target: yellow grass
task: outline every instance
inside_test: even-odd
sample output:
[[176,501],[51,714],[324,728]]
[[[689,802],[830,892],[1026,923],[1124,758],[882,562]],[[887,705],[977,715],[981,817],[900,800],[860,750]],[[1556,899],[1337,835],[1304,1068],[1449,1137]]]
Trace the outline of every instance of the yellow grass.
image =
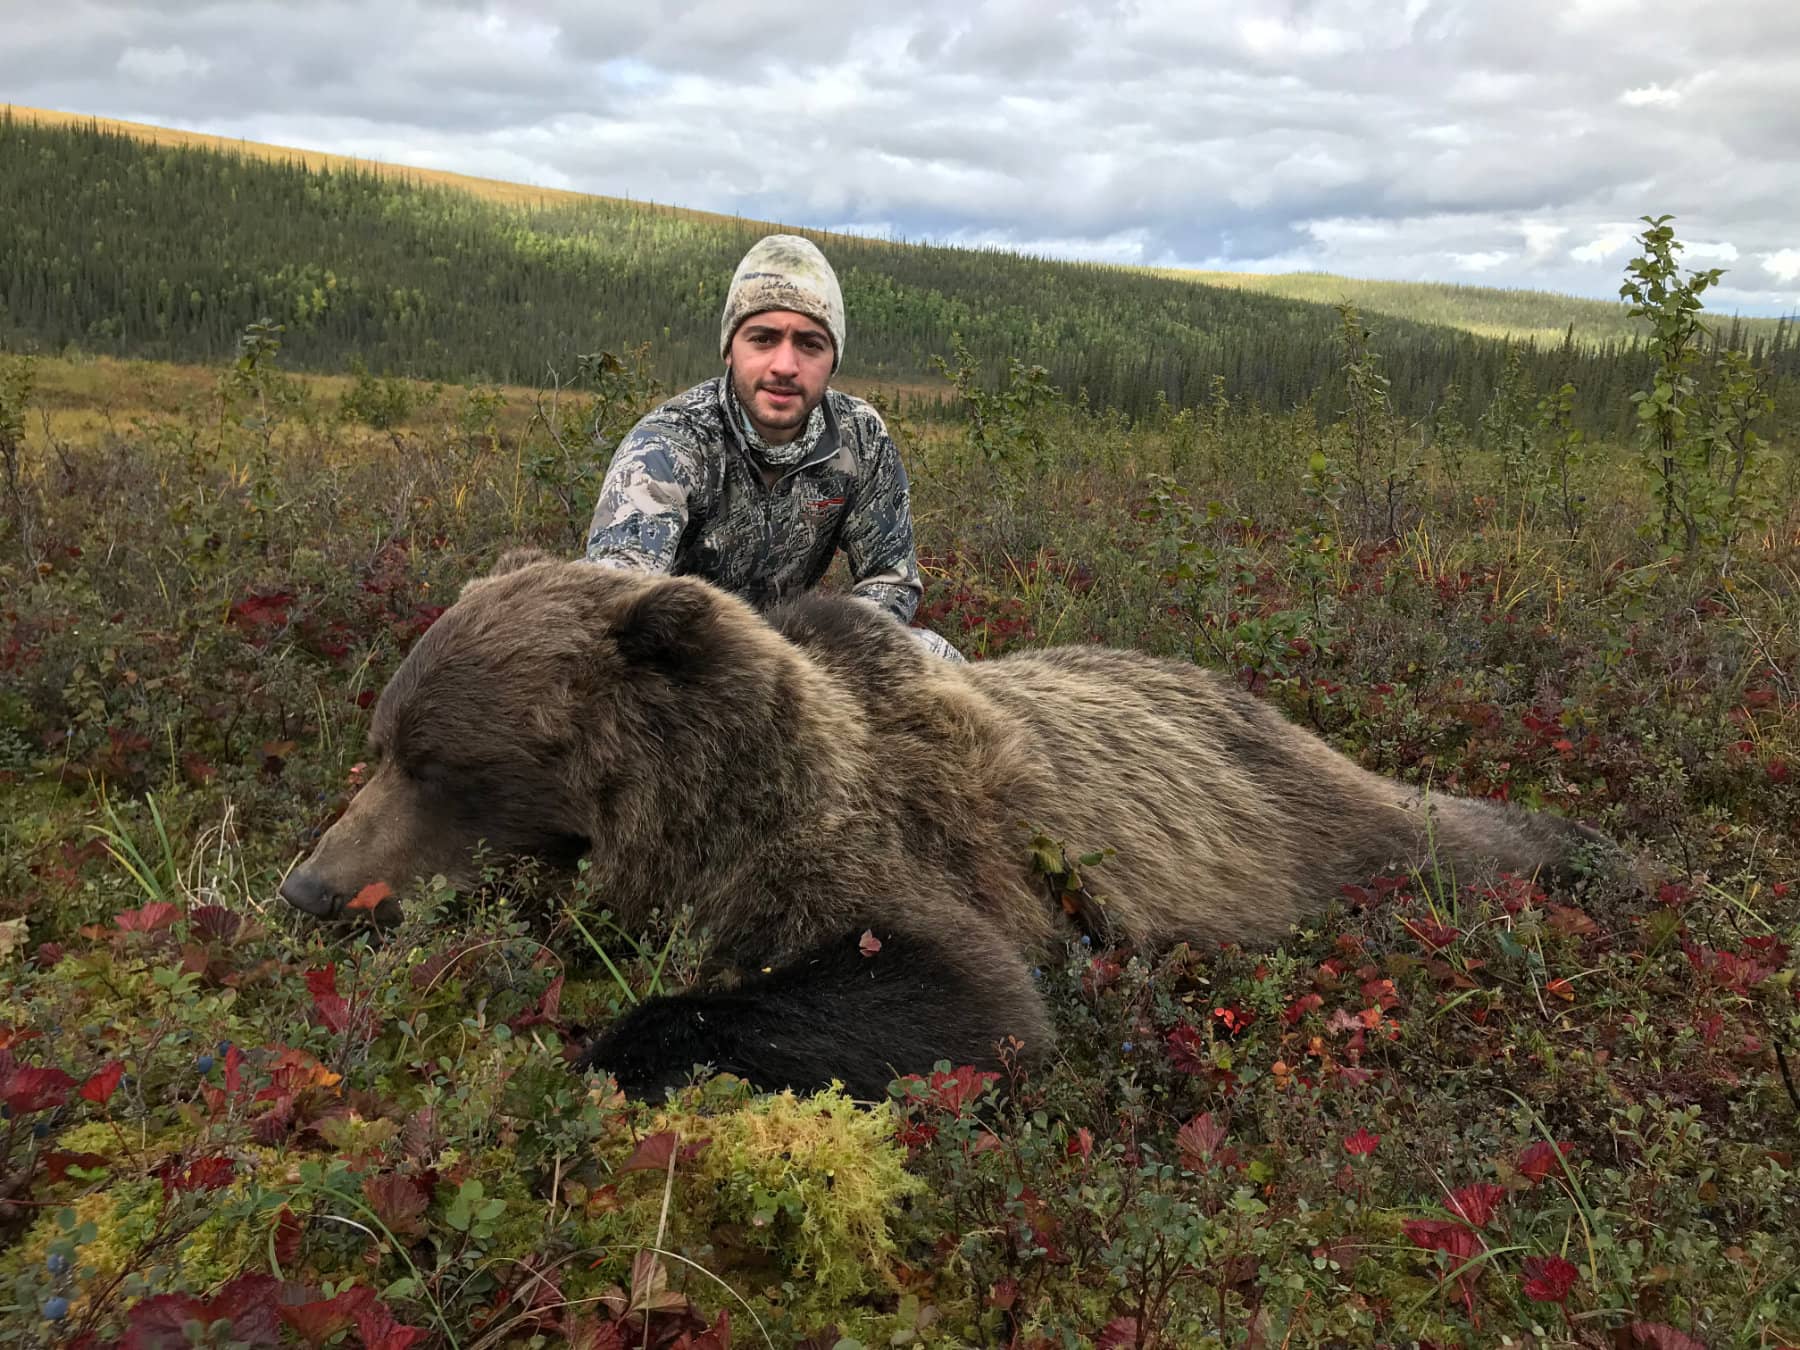
[[[136,423],[149,424],[182,417],[215,401],[226,362],[204,365],[106,357],[39,357],[34,363],[33,394],[26,427],[26,445],[42,448],[47,440],[82,442],[108,431],[124,434]],[[428,397],[430,382],[409,380],[417,411],[400,429],[418,431],[432,429],[459,404],[461,384],[445,384],[447,396],[433,404]],[[834,387],[865,397],[875,393],[891,398],[947,397],[947,383],[850,380],[834,382]],[[535,411],[540,391],[526,385],[491,386],[504,398],[498,429],[509,435],[521,433]],[[333,408],[354,383],[353,376],[286,371],[322,405]]]
[[489,179],[440,170],[351,157],[294,147],[230,138],[143,123],[10,104],[0,105],[0,113],[9,112],[15,118],[48,126],[93,126],[108,132],[134,137],[160,146],[201,148],[280,162],[297,162],[312,170],[358,170],[409,183],[462,190],[483,199],[510,206],[539,207],[592,202],[610,202],[669,212],[687,218],[726,222],[733,218],[719,214],[561,189]]

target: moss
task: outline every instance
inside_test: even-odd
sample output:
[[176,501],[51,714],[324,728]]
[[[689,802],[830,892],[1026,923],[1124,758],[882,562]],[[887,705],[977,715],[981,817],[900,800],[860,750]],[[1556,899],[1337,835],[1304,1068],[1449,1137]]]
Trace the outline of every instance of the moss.
[[[78,1320],[86,1314],[88,1301],[94,1290],[107,1288],[134,1261],[151,1226],[160,1200],[160,1184],[153,1181],[131,1181],[75,1199],[67,1208],[74,1216],[73,1228],[92,1222],[97,1232],[93,1241],[79,1246],[73,1257],[74,1276],[67,1289],[72,1317]],[[48,1210],[10,1251],[0,1258],[0,1287],[10,1286],[19,1275],[41,1273],[52,1246],[66,1236],[60,1211]]]
[[502,1201],[506,1208],[491,1224],[491,1234],[482,1244],[487,1251],[511,1255],[529,1252],[542,1242],[545,1226],[545,1204],[531,1194],[526,1177],[519,1172],[517,1159],[510,1151],[496,1149],[479,1158],[472,1174],[481,1180],[486,1201]]
[[[0,1257],[0,1289],[22,1276],[41,1274],[52,1247],[81,1225],[94,1224],[94,1238],[74,1250],[73,1277],[67,1290],[73,1318],[80,1319],[95,1291],[108,1290],[121,1274],[142,1277],[148,1285],[137,1294],[212,1290],[246,1269],[263,1268],[277,1208],[255,1210],[246,1204],[254,1190],[279,1184],[288,1168],[274,1151],[250,1148],[237,1155],[237,1175],[231,1185],[216,1191],[179,1196],[166,1205],[161,1181],[151,1176],[126,1179],[70,1201],[65,1210],[47,1209],[19,1243]],[[67,1131],[57,1143],[64,1149],[80,1149],[117,1141],[109,1125],[89,1124]],[[154,1247],[146,1262],[146,1249],[172,1214],[181,1215],[181,1206],[194,1206],[186,1217],[194,1226],[174,1243]],[[65,1228],[64,1211],[74,1218]],[[187,1226],[177,1216],[176,1229]]]
[[[904,1152],[894,1141],[889,1109],[862,1110],[836,1089],[804,1098],[788,1093],[757,1098],[717,1116],[702,1114],[696,1093],[675,1108],[654,1113],[647,1132],[678,1131],[683,1142],[711,1140],[696,1158],[679,1161],[664,1244],[713,1270],[734,1289],[759,1288],[793,1314],[818,1317],[843,1313],[855,1301],[891,1287],[895,1245],[888,1223],[897,1206],[924,1186],[904,1169]],[[653,1241],[662,1204],[662,1175],[642,1172],[618,1179],[621,1207],[596,1221],[588,1234],[600,1245],[617,1244],[626,1261],[637,1247]],[[604,1163],[615,1169],[634,1151],[632,1140],[611,1140],[597,1149]]]

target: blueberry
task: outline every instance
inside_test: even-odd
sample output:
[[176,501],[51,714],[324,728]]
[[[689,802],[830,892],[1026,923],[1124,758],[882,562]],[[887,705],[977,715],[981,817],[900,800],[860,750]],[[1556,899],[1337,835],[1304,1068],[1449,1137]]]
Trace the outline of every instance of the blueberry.
[[202,1054],[197,1057],[196,1064],[197,1071],[202,1075],[209,1074],[214,1066],[214,1057],[210,1054]]
[[42,1313],[45,1320],[53,1322],[60,1322],[66,1318],[69,1308],[68,1299],[59,1295],[46,1299],[42,1306]]
[[70,1267],[70,1258],[66,1253],[59,1251],[53,1251],[46,1257],[46,1268],[52,1276],[60,1276],[66,1273]]
[[1084,947],[1091,947],[1092,944],[1090,935],[1083,933],[1080,938],[1081,945]]
[[232,1046],[232,1042],[227,1039],[221,1039],[217,1045],[217,1054],[222,1057],[228,1054]]
[[1122,1043],[1122,1051],[1129,1054],[1133,1048],[1133,1042],[1127,1040]]
[[49,1122],[41,1120],[33,1124],[32,1134],[35,1139],[42,1140],[50,1137],[51,1129]]

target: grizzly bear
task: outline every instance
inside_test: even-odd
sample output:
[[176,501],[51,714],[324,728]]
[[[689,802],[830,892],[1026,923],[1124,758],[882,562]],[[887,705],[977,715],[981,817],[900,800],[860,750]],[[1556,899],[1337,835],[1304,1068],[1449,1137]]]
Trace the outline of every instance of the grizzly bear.
[[864,1098],[941,1060],[992,1067],[1010,1037],[1030,1056],[1048,1048],[1050,1022],[1030,970],[1040,952],[1070,935],[1070,920],[1028,857],[1039,831],[1075,855],[1108,849],[1102,896],[1081,915],[1107,940],[1149,950],[1180,942],[1270,943],[1339,895],[1341,886],[1396,868],[1558,872],[1601,837],[1574,823],[1486,801],[1434,794],[1370,773],[1252,697],[1191,664],[1092,646],[1036,650],[963,666],[933,656],[889,616],[854,598],[807,594],[763,615],[707,583],[514,553],[465,592],[412,649],[378,700],[369,737],[370,779],[280,891],[299,910],[327,917],[372,881],[395,886],[437,873],[466,884],[476,846],[570,865],[585,855],[598,893],[623,925],[689,904],[721,962],[744,978],[637,1006],[583,1056],[640,1095],[683,1080],[702,1063],[766,1087],[816,1088],[835,1078]]

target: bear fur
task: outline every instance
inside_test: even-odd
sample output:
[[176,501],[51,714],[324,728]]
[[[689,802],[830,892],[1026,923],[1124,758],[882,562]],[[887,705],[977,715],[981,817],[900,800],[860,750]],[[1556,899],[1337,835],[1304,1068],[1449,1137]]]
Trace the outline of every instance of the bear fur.
[[281,890],[297,908],[326,917],[373,881],[402,886],[435,873],[469,884],[475,846],[567,864],[587,856],[596,891],[624,926],[688,903],[739,982],[640,1004],[591,1047],[584,1062],[613,1071],[627,1090],[653,1093],[705,1063],[767,1087],[817,1087],[834,1078],[864,1097],[941,1059],[993,1067],[1007,1037],[1038,1055],[1050,1044],[1049,1020],[1030,966],[1072,929],[1028,853],[1038,830],[1078,854],[1115,850],[1091,875],[1105,895],[1082,916],[1106,939],[1149,951],[1179,942],[1270,943],[1338,896],[1342,885],[1401,868],[1557,873],[1602,837],[1568,821],[1486,801],[1434,794],[1370,773],[1246,693],[1189,664],[1089,646],[1028,651],[965,666],[935,658],[888,616],[855,599],[810,594],[763,615],[707,583],[515,554],[468,588],[407,655],[373,712],[369,780]]

